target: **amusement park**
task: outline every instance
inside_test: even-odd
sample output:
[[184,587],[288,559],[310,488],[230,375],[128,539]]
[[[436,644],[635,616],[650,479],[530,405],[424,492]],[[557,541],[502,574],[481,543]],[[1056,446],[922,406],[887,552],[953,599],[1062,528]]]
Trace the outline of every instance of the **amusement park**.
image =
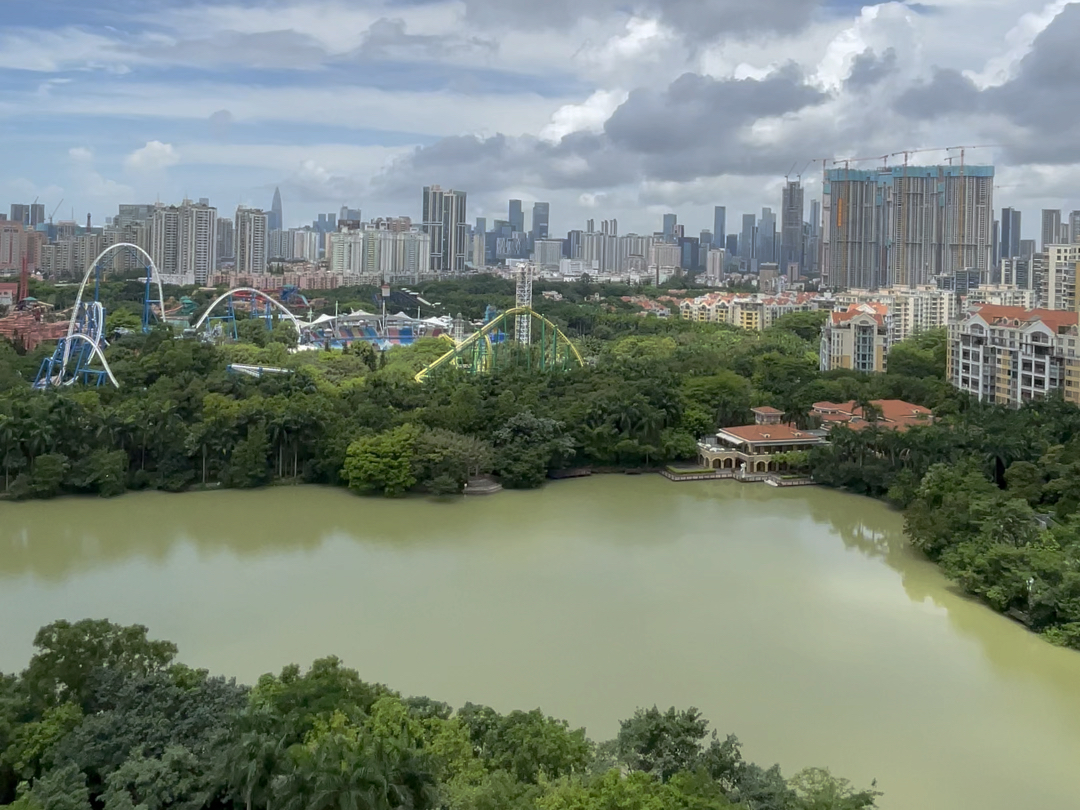
[[[524,263],[515,270],[515,304],[501,310],[489,304],[481,321],[445,314],[421,318],[421,307],[438,308],[407,288],[392,291],[386,282],[372,297],[372,311],[359,308],[315,314],[317,309],[329,309],[326,301],[311,300],[294,285],[270,291],[247,286],[215,291],[212,300],[201,305],[190,295],[167,298],[163,279],[151,257],[137,245],[120,242],[105,249],[87,266],[70,308],[54,312],[31,296],[25,271],[15,296],[13,316],[0,320],[0,332],[9,319],[11,336],[34,341],[56,340],[55,350],[43,359],[32,386],[38,390],[73,386],[123,386],[109,362],[109,346],[140,328],[144,334],[165,326],[176,340],[195,340],[219,345],[241,343],[241,322],[260,322],[268,332],[285,329],[292,354],[316,351],[342,351],[356,344],[367,344],[378,354],[400,346],[410,346],[425,338],[440,341],[444,350],[414,375],[419,383],[444,370],[454,368],[474,373],[486,373],[502,363],[521,362],[538,371],[584,365],[580,352],[556,324],[532,308],[533,266]],[[109,328],[104,283],[117,264],[118,254],[123,254],[129,284],[134,275],[141,287],[139,323]],[[275,373],[290,373],[290,368],[238,364],[229,365],[229,371],[255,377]],[[416,305],[416,316],[392,307]]]

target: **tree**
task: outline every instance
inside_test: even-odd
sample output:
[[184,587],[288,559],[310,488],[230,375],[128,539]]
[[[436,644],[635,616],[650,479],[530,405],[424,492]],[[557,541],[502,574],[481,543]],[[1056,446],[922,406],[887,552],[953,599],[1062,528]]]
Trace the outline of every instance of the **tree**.
[[495,470],[502,478],[504,485],[513,488],[530,488],[539,486],[546,477],[547,471],[574,454],[573,442],[570,438],[563,435],[564,424],[553,419],[537,417],[529,410],[524,410],[511,417],[492,435],[495,448]]
[[876,807],[876,798],[882,794],[872,788],[859,791],[855,790],[848,780],[832,776],[826,768],[806,768],[791,778],[791,786],[795,789],[797,810],[867,810]]
[[349,445],[341,474],[350,488],[357,492],[381,491],[385,496],[392,497],[404,495],[417,481],[414,471],[414,453],[416,444],[421,434],[416,426],[407,424],[381,434],[361,438]]
[[92,810],[85,775],[74,764],[67,764],[36,780],[31,790],[30,798],[34,804],[46,810]]
[[59,706],[70,701],[86,711],[91,709],[91,675],[96,669],[104,668],[123,673],[144,675],[162,670],[172,662],[178,648],[170,642],[149,640],[147,627],[140,625],[122,626],[103,620],[85,620],[73,623],[61,619],[40,629],[34,639],[35,653],[22,677],[34,701],[42,707]]
[[270,470],[268,461],[269,451],[269,442],[265,422],[260,421],[248,428],[247,436],[236,444],[230,455],[223,482],[228,486],[239,488],[250,488],[264,485],[270,481]]
[[419,482],[427,482],[431,490],[442,490],[441,494],[460,493],[469,478],[491,471],[493,463],[492,447],[484,440],[441,429],[428,429],[418,435],[414,449],[415,459],[414,475]]
[[703,742],[707,736],[708,723],[694,707],[681,711],[672,707],[663,713],[655,706],[650,709],[638,709],[630,719],[621,721],[616,743],[616,751],[619,759],[632,769],[649,773],[666,782],[677,772],[693,770],[701,763]]

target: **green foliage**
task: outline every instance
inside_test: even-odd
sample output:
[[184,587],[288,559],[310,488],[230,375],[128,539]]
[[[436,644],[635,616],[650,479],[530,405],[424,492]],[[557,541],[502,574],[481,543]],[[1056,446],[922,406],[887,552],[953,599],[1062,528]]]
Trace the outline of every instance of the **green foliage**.
[[404,495],[417,481],[413,471],[414,448],[420,435],[419,429],[413,425],[403,425],[397,428],[377,435],[360,438],[349,445],[344,464],[342,474],[350,489],[361,493],[378,492],[390,497]]
[[[335,658],[317,660],[306,673],[293,665],[263,677],[252,690],[173,662],[174,644],[147,639],[145,628],[89,621],[73,625],[57,623],[39,631],[39,651],[21,677],[0,677],[0,804],[27,810],[222,810],[226,808],[304,810],[506,810],[569,810],[625,808],[648,810],[718,810],[744,806],[770,810],[870,810],[878,793],[858,790],[822,769],[805,770],[788,783],[776,766],[766,770],[743,760],[735,737],[719,740],[696,710],[640,710],[622,725],[617,739],[596,747],[583,732],[538,710],[503,713],[470,703],[459,710],[427,698],[403,698],[385,687],[369,684]],[[82,696],[87,712],[74,702],[40,702],[43,687],[49,695]]]

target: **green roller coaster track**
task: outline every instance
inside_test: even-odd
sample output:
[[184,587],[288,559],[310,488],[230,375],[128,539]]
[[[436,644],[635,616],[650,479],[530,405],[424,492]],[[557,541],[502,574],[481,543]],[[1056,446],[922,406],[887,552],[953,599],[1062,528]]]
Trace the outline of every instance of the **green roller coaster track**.
[[[551,321],[538,313],[530,307],[516,307],[505,311],[478,331],[473,333],[419,372],[414,379],[419,382],[425,381],[432,372],[450,365],[465,366],[474,372],[490,371],[494,363],[497,346],[491,339],[491,335],[509,318],[527,314],[540,323],[539,335],[534,329],[532,346],[540,349],[537,361],[539,370],[563,367],[570,362],[575,362],[580,366],[584,366],[583,358],[568,337]],[[534,356],[530,353],[530,363]]]

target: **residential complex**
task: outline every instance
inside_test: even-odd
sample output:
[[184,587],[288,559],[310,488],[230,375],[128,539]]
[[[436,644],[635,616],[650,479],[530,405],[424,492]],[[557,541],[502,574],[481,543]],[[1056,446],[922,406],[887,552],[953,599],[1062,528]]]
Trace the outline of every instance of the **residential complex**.
[[1066,400],[1080,404],[1080,361],[1077,357],[1078,317],[1076,312],[974,304],[967,313],[949,327],[948,366],[950,383],[980,400],[1010,407],[1016,407],[1054,391],[1062,391]]
[[885,372],[891,333],[890,314],[887,305],[876,303],[859,303],[850,305],[847,309],[831,312],[823,327],[820,348],[820,370],[825,371],[840,369],[847,369],[865,373]]
[[826,171],[823,190],[822,283],[834,289],[854,288],[873,289],[890,286],[927,285],[937,277],[972,269],[982,279],[989,280],[992,259],[994,170],[992,166],[906,166],[871,170],[833,169]]
[[[430,238],[428,270],[436,277],[459,274],[464,271],[469,247],[467,238],[466,195],[465,191],[443,190],[438,184],[423,188],[422,215],[423,230]],[[517,217],[522,218],[520,201],[511,201],[517,203]]]
[[692,299],[686,299],[679,302],[680,318],[700,322],[723,323],[753,330],[762,330],[768,328],[781,316],[790,312],[811,310],[831,307],[831,300],[823,299],[812,293],[784,293],[776,295],[723,293],[716,292]]

